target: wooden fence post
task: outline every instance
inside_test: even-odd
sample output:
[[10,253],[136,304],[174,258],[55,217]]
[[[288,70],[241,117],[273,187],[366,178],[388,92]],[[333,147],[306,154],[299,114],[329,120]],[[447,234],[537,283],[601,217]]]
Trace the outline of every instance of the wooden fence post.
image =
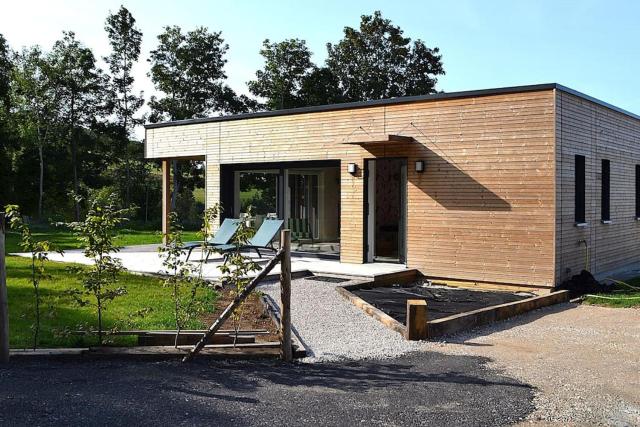
[[423,340],[428,338],[427,317],[427,304],[425,300],[407,300],[406,327],[406,340]]
[[5,252],[5,217],[3,213],[0,213],[0,363],[7,363],[9,360],[9,335],[8,302],[6,275]]
[[286,362],[291,362],[293,358],[291,335],[291,315],[290,310],[291,288],[291,234],[290,230],[286,229],[281,231],[281,235],[280,242],[282,251],[280,280],[281,288],[281,323],[280,328],[281,358]]

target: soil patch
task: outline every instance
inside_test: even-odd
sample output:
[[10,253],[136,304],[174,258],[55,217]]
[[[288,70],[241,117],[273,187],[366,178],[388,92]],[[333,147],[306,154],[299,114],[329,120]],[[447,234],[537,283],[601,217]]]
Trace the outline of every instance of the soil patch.
[[[263,329],[269,332],[267,335],[256,335],[256,342],[273,342],[279,340],[277,329],[268,313],[262,303],[259,294],[252,292],[245,301],[242,309],[241,307],[242,315],[240,321],[240,330],[256,330]],[[219,295],[216,301],[214,313],[209,313],[203,316],[203,320],[207,326],[211,325],[227,306],[233,301],[235,294],[233,290],[229,289],[225,289],[218,291]],[[231,317],[223,324],[222,329],[234,329],[234,322]]]
[[433,320],[474,310],[501,304],[523,300],[536,295],[525,292],[484,291],[438,286],[425,286],[420,282],[405,286],[375,287],[349,290],[355,295],[402,323],[406,324],[406,301],[412,299],[423,300],[427,301],[428,319]]

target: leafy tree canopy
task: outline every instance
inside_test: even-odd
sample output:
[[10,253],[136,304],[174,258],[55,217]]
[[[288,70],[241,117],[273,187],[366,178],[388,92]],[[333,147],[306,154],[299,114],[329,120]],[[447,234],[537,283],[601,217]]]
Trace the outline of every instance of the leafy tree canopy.
[[428,48],[423,41],[417,40],[412,43],[410,38],[404,36],[400,27],[393,25],[390,20],[383,18],[379,10],[372,15],[362,15],[359,29],[345,26],[343,39],[336,44],[327,43],[328,57],[326,62],[329,69],[338,80],[344,101],[348,102],[434,93],[438,75],[445,74],[438,48]]

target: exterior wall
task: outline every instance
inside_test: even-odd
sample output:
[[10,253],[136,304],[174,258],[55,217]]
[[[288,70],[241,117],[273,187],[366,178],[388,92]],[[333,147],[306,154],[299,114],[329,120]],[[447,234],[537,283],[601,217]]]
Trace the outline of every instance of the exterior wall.
[[[558,145],[556,156],[558,165],[557,176],[557,217],[556,230],[557,236],[556,281],[561,282],[585,268],[586,261],[585,246],[580,241],[586,241],[590,252],[588,267],[593,274],[602,274],[640,261],[640,222],[635,220],[635,165],[640,163],[640,120],[562,91],[557,91],[556,98],[557,109],[556,130]],[[585,219],[588,224],[585,228],[576,227],[574,215],[575,183],[574,169],[575,155],[585,155]],[[610,188],[611,224],[601,224],[601,159],[607,159],[611,161]]]
[[[541,286],[550,286],[554,283],[555,249],[555,96],[553,90],[537,91],[410,103],[186,125],[147,130],[147,157],[176,157],[176,152],[207,156],[207,203],[211,205],[220,199],[220,164],[235,163],[313,160],[341,160],[341,261],[359,263],[364,260],[363,175],[364,159],[379,157],[404,157],[408,158],[407,264],[426,275],[455,279]],[[385,140],[389,133],[415,137],[415,142],[394,142],[377,145],[351,145],[344,142]],[[426,172],[415,173],[414,161],[419,159],[426,161]],[[346,163],[356,162],[360,169],[354,177],[347,172]]]

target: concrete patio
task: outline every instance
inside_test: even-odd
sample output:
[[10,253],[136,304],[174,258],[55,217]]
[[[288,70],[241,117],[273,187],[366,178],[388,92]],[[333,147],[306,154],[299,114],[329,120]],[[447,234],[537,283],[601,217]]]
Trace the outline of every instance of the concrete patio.
[[[380,263],[360,264],[342,263],[337,259],[321,258],[304,254],[293,253],[292,260],[292,273],[296,273],[308,271],[317,274],[333,274],[349,276],[368,277],[405,270],[406,266],[402,264],[390,263]],[[123,266],[131,272],[146,274],[162,274],[165,269],[162,264],[162,260],[158,251],[159,246],[154,244],[125,247],[115,256],[121,260]],[[48,258],[52,261],[85,264],[91,264],[91,260],[85,257],[82,250],[67,250],[63,254],[55,253],[50,253]],[[203,278],[210,280],[214,280],[220,277],[221,273],[218,267],[222,264],[222,256],[218,254],[212,254],[208,262],[203,264]],[[263,258],[259,258],[255,253],[244,253],[262,265],[266,264],[272,255],[269,253],[263,254]],[[197,249],[192,252],[191,259],[196,264],[201,260],[201,252]],[[272,270],[272,274],[278,274],[280,270],[279,264]],[[17,253],[13,255],[30,257],[30,253]]]

